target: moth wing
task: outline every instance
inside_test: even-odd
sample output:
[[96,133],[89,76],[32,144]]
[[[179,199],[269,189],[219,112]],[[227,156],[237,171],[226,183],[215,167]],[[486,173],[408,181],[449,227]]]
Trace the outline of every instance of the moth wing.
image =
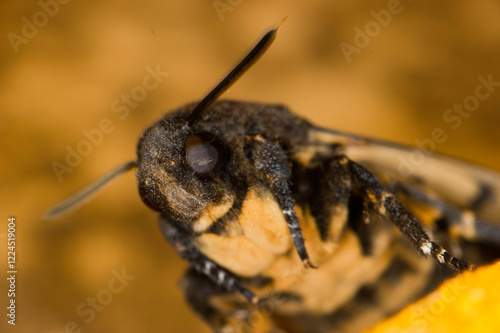
[[382,141],[336,131],[317,128],[313,128],[310,132],[311,141],[320,144],[328,143],[338,145],[339,153],[344,154],[350,159],[362,165],[377,176],[387,178],[400,183],[418,184],[430,189],[444,201],[463,210],[472,210],[480,217],[496,224],[500,224],[500,174],[488,169],[464,161],[408,146],[394,144]]

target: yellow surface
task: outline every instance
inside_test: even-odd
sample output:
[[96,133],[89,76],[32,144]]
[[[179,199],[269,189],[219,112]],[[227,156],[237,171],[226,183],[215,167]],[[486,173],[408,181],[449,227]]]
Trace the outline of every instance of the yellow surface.
[[486,267],[482,267],[473,272],[466,272],[444,283],[436,290],[422,299],[407,307],[403,311],[364,333],[409,333],[430,332],[449,333],[464,332],[499,332],[500,326],[500,262]]

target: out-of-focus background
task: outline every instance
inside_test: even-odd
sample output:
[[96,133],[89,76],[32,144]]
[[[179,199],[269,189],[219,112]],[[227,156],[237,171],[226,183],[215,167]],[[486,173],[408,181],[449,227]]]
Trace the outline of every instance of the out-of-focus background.
[[[500,170],[500,87],[496,83],[488,97],[473,106],[480,76],[500,83],[500,4],[496,0],[456,1],[405,0],[363,1],[355,0],[291,2],[230,0],[208,1],[94,1],[62,0],[16,1],[10,0],[0,3],[0,131],[2,138],[0,207],[1,275],[7,270],[6,232],[8,216],[17,217],[17,326],[6,325],[7,286],[3,277],[0,284],[1,316],[0,331],[17,332],[157,332],[208,332],[201,321],[190,311],[177,285],[187,265],[179,258],[157,229],[157,216],[140,202],[133,173],[123,176],[83,208],[50,224],[41,220],[46,209],[124,161],[135,159],[135,144],[143,129],[169,110],[203,97],[266,31],[288,17],[270,51],[223,97],[255,101],[285,103],[296,113],[319,125],[407,144],[430,138],[434,128],[442,128],[448,139],[435,145],[437,150]],[[451,123],[443,118],[448,109],[466,101],[470,110]],[[120,287],[112,278],[123,270],[130,278]],[[88,156],[72,157],[70,167],[66,160],[70,150],[82,152]],[[96,134],[90,146],[84,133],[94,133],[101,127],[102,139]],[[156,71],[161,73],[156,82],[147,76]],[[105,303],[91,306],[92,297]],[[58,177],[53,167],[62,168]]]

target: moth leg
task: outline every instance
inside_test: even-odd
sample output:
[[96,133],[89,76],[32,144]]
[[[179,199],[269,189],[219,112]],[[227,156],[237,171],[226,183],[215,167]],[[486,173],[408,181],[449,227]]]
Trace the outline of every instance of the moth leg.
[[265,333],[278,332],[282,332],[274,326],[271,318],[260,313],[257,307],[247,302],[240,296],[210,281],[205,275],[201,274],[194,269],[190,269],[185,275],[181,282],[181,286],[186,296],[187,301],[193,309],[215,332],[226,333],[255,333],[260,332]]
[[357,235],[364,255],[371,255],[373,248],[373,234],[369,223],[370,213],[373,209],[373,204],[367,196],[353,195],[352,191],[351,176],[348,169],[340,163],[338,158],[332,158],[322,163],[320,167],[322,176],[319,184],[326,182],[327,186],[318,186],[317,193],[314,198],[310,203],[312,215],[316,216],[316,221],[322,240],[337,243],[342,235],[347,223]]
[[234,291],[243,296],[249,301],[254,304],[258,304],[259,298],[253,292],[242,284],[237,276],[222,267],[204,255],[193,245],[189,235],[182,231],[173,224],[168,221],[166,217],[162,215],[159,220],[159,224],[164,236],[182,258],[189,262],[196,271],[206,276],[211,281],[217,285],[222,287],[229,291]]
[[305,248],[303,235],[294,209],[295,203],[291,192],[290,185],[291,169],[288,157],[278,143],[266,141],[260,136],[248,137],[248,144],[245,151],[259,177],[267,186],[271,191],[281,209],[291,234],[296,249],[305,267],[314,267]]
[[320,172],[314,170],[313,175],[320,174],[321,179],[315,180],[315,184],[326,182],[327,186],[316,186],[317,195],[314,196],[314,200],[310,200],[311,213],[315,216],[320,235],[323,241],[328,241],[336,244],[339,242],[345,228],[349,213],[349,202],[351,194],[351,183],[350,176],[345,167],[338,162],[338,158],[326,161],[319,166]]
[[220,329],[225,326],[227,322],[222,312],[210,303],[210,299],[213,297],[228,292],[226,290],[216,284],[213,283],[204,276],[193,269],[190,269],[183,278],[181,282],[181,286],[188,302],[194,311],[206,322],[214,329]]
[[472,209],[461,210],[415,187],[402,184],[396,184],[395,189],[403,194],[435,208],[442,212],[443,218],[447,224],[451,235],[455,240],[461,237],[466,240],[473,241],[486,242],[491,244],[500,245],[500,226],[480,218],[478,218]]
[[405,207],[402,202],[398,200],[394,194],[384,189],[376,177],[361,165],[350,160],[345,156],[339,156],[339,162],[345,166],[351,175],[352,186],[359,192],[368,197],[373,204],[376,212],[390,221],[398,228],[412,245],[425,255],[429,255],[442,264],[459,271],[476,268],[475,266],[454,257],[447,252],[443,247],[432,241],[422,228],[421,224]]

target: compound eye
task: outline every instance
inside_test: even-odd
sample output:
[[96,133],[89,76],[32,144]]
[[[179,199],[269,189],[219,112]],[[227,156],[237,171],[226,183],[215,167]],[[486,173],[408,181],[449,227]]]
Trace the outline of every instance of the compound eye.
[[228,159],[228,152],[224,144],[215,137],[207,133],[199,133],[195,134],[192,134],[187,137],[185,144],[185,153],[187,162],[192,169],[201,177],[207,179],[213,179],[217,177],[222,169],[225,166]]

